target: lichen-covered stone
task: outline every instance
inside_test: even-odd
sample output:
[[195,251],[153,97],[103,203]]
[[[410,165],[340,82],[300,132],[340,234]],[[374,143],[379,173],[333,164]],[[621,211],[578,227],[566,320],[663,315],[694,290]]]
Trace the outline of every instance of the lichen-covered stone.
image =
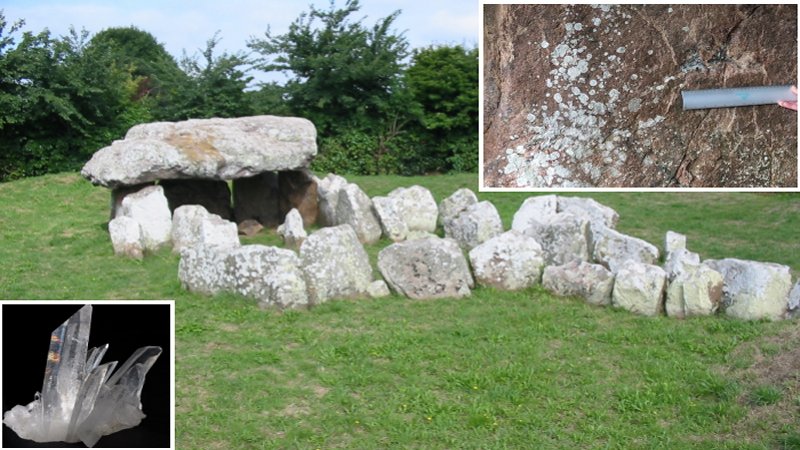
[[378,256],[378,267],[383,277],[395,292],[413,299],[458,298],[470,295],[474,282],[464,255],[456,242],[450,239],[443,239],[434,237],[401,242],[393,244],[381,250]]
[[671,231],[667,231],[665,236],[664,247],[665,253],[668,257],[671,253],[681,249],[686,249],[686,236],[682,234],[675,232]]
[[407,188],[401,187],[395,189],[387,195],[394,199],[398,208],[408,227],[409,231],[418,231],[435,232],[438,216],[438,207],[434,198],[429,190],[421,186],[416,185]]
[[533,286],[539,283],[544,262],[541,246],[533,239],[519,232],[511,230],[490,239],[475,247],[469,251],[469,257],[476,283],[480,285],[492,286],[497,289],[506,290],[518,290]]
[[342,188],[339,192],[339,198],[337,203],[336,216],[337,220],[342,224],[349,224],[353,229],[361,242],[370,244],[377,242],[380,238],[382,230],[379,222],[374,213],[371,199],[356,185],[351,183]]
[[644,5],[536,4],[486,4],[483,11],[484,116],[484,184],[488,187],[538,188],[557,187],[737,187],[768,186],[793,187],[797,185],[797,119],[778,106],[760,106],[682,112],[680,91],[721,87],[781,85],[797,78],[797,45],[784,45],[797,39],[797,5],[650,4]]
[[670,281],[671,281],[683,274],[695,271],[700,265],[700,259],[699,254],[691,252],[684,248],[680,248],[669,253],[664,264],[664,268]]
[[454,239],[463,248],[467,251],[496,236],[503,232],[502,221],[496,208],[491,202],[483,201],[472,205],[463,210],[454,218],[446,222],[445,227],[445,236]]
[[210,214],[202,205],[184,205],[177,208],[174,212],[171,233],[171,238],[173,245],[173,252],[180,253],[183,249],[200,244],[219,247],[238,247],[239,243],[237,225],[214,214]]
[[562,265],[574,260],[588,261],[590,257],[589,248],[590,237],[589,228],[589,223],[586,218],[576,217],[571,214],[564,213],[547,216],[545,221],[540,223],[532,221],[524,233],[533,238],[542,246],[546,265]]
[[602,265],[576,260],[563,265],[549,266],[544,269],[542,281],[543,287],[554,294],[562,296],[574,296],[582,298],[588,303],[595,305],[604,306],[610,304],[614,282],[614,275]]
[[301,267],[304,273],[309,295],[310,304],[319,304],[332,299],[359,297],[365,295],[372,280],[372,269],[370,265],[369,258],[352,227],[348,223],[340,226],[323,228],[313,233],[306,238],[300,248]]
[[277,232],[282,238],[286,246],[297,249],[308,236],[303,226],[304,222],[300,212],[294,207],[286,216],[283,224],[278,227]]
[[521,205],[515,213],[513,217],[511,229],[521,232],[525,232],[529,228],[534,225],[538,225],[548,222],[550,217],[558,214],[558,197],[555,195],[541,195],[527,198]]
[[557,207],[559,213],[568,213],[578,217],[585,217],[590,223],[592,229],[602,225],[609,228],[615,228],[619,218],[618,213],[613,209],[596,201],[591,198],[558,196]]
[[141,229],[139,223],[130,217],[121,216],[110,221],[108,225],[109,232],[115,254],[119,256],[125,256],[136,259],[143,259],[144,245]]
[[664,296],[666,284],[666,274],[663,269],[657,266],[643,263],[632,260],[628,260],[619,267],[617,271],[612,294],[612,305],[640,315],[654,316],[662,313],[664,305]]
[[229,279],[225,277],[225,264],[227,256],[235,248],[221,248],[199,244],[189,247],[183,248],[178,268],[178,277],[183,288],[193,292],[209,295],[214,295],[226,291],[230,291]]
[[304,276],[300,267],[300,261],[296,253],[290,250],[260,245],[246,245],[230,251],[225,257],[221,283],[233,292],[248,298],[256,299],[262,307],[273,306],[284,308],[295,308],[307,306],[309,302]]
[[659,251],[655,246],[641,239],[626,235],[604,226],[601,226],[593,229],[592,237],[593,245],[593,258],[595,262],[602,264],[615,274],[623,264],[629,260],[646,264],[653,264],[657,263],[659,256]]
[[156,250],[170,243],[171,238],[172,222],[171,213],[162,186],[148,186],[135,193],[127,195],[122,201],[119,215],[130,217],[140,225],[145,249],[152,251]]
[[438,206],[439,214],[439,223],[444,227],[447,223],[458,215],[462,211],[472,205],[478,203],[477,197],[472,190],[465,188],[460,188],[448,197],[442,200]]
[[721,300],[723,289],[723,278],[721,274],[707,266],[703,265],[691,271],[683,273],[671,281],[667,289],[665,308],[667,316],[682,318],[691,316],[710,315],[717,311]]
[[373,207],[376,215],[379,220],[382,230],[383,236],[396,242],[401,241],[406,239],[409,231],[407,225],[400,212],[395,200],[391,197],[377,196],[372,198]]
[[724,279],[723,285],[722,308],[727,315],[747,320],[754,320],[763,319],[776,320],[782,318],[788,308],[788,296],[792,287],[790,270],[788,266],[771,263],[741,260],[733,258],[718,260],[708,260],[702,263],[721,273]]

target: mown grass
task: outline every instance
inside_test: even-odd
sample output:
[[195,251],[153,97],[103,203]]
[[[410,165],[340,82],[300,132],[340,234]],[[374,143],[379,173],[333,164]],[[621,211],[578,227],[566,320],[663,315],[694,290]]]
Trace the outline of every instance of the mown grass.
[[[796,344],[798,322],[743,322],[716,317],[677,320],[640,317],[612,309],[592,307],[576,299],[556,298],[537,288],[511,293],[480,289],[464,300],[413,301],[394,296],[377,300],[332,301],[308,311],[259,310],[253,301],[229,295],[208,298],[181,291],[176,275],[178,258],[165,250],[140,262],[114,257],[106,232],[108,193],[69,173],[0,184],[0,297],[5,299],[170,298],[176,300],[177,447],[181,448],[695,448],[800,448],[800,389],[796,377],[768,378],[770,361],[785,361]],[[706,258],[735,257],[772,261],[800,268],[800,194],[647,193],[591,193],[592,197],[620,212],[619,229],[659,245],[669,229],[687,234],[690,248]],[[351,177],[371,195],[385,194],[395,187],[423,184],[440,200],[459,188],[478,185],[472,174],[429,177]],[[497,206],[507,228],[515,211],[528,194],[478,194]],[[247,242],[279,243],[270,231]],[[367,248],[373,258],[387,241]]]

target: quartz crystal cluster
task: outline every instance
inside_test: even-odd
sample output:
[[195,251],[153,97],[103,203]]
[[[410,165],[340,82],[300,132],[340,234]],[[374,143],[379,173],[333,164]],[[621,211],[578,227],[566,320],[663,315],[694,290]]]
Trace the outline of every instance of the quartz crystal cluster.
[[18,405],[4,413],[3,422],[22,438],[40,442],[64,441],[72,443],[80,441],[92,448],[101,437],[121,430],[137,426],[145,416],[140,400],[146,374],[161,353],[161,347],[150,346],[139,348],[115,373],[116,361],[100,364],[109,344],[88,350],[88,343],[92,310],[92,305],[86,305],[52,332],[41,394],[36,393],[34,400],[26,406]]

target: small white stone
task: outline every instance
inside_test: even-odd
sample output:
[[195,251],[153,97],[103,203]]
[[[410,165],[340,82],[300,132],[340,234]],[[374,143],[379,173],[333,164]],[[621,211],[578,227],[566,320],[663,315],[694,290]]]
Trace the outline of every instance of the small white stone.
[[626,50],[625,47],[621,47],[623,46],[616,48],[616,52],[622,54],[623,52],[624,54]]
[[543,40],[540,44],[541,48],[547,48],[549,47],[549,43],[545,40]]
[[601,19],[599,18],[594,18],[592,21],[593,25],[595,26],[599,26],[601,22]]

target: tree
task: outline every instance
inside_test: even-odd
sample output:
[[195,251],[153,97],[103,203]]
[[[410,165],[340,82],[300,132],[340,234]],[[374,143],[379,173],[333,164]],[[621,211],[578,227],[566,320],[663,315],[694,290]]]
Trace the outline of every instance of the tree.
[[278,71],[292,75],[285,88],[286,100],[293,113],[308,118],[314,122],[321,136],[332,136],[344,129],[375,130],[384,128],[387,120],[397,110],[392,94],[399,89],[403,60],[408,55],[406,39],[390,30],[400,11],[381,19],[370,29],[361,24],[361,20],[353,22],[349,18],[361,8],[358,0],[348,0],[343,9],[336,9],[333,0],[327,12],[312,7],[291,24],[286,34],[274,35],[267,29],[264,39],[252,39],[247,45],[263,56],[257,67],[267,72]]

